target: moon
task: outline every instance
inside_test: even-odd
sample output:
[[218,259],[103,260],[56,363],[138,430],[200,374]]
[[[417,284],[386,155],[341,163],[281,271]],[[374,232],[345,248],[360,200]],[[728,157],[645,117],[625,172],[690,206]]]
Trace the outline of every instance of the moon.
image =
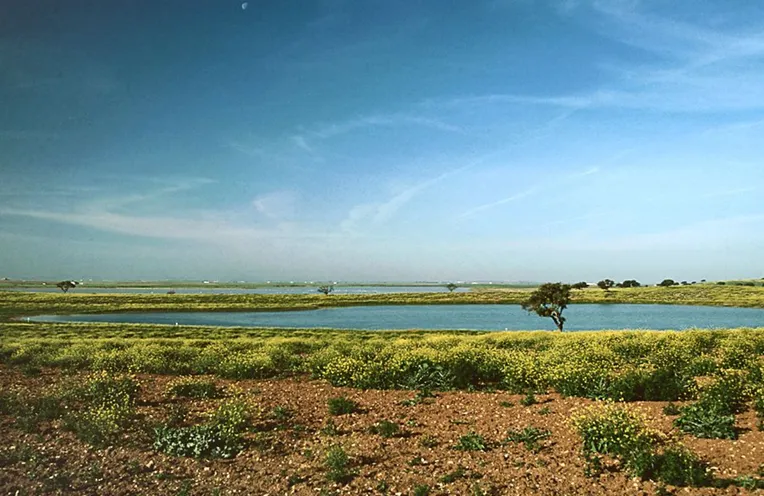
[[246,10],[248,6],[248,2],[243,2],[241,5],[242,10]]

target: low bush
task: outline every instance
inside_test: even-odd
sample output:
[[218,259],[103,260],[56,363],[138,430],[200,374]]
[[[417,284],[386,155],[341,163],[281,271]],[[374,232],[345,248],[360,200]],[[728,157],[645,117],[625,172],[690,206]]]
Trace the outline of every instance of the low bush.
[[327,401],[329,413],[332,415],[344,415],[354,413],[359,410],[359,405],[354,401],[343,396],[339,397],[331,398]]
[[665,483],[677,486],[701,486],[706,485],[712,480],[707,465],[699,457],[684,446],[676,443],[667,446],[661,453],[656,456],[654,464],[655,466],[653,477]]
[[583,440],[584,455],[595,470],[600,466],[600,455],[608,455],[621,459],[628,472],[635,476],[643,477],[652,470],[652,455],[660,438],[659,433],[649,428],[645,416],[639,411],[628,406],[611,403],[601,403],[587,408],[572,418],[573,425]]
[[125,405],[133,405],[137,397],[140,388],[138,383],[132,376],[126,375],[114,375],[105,371],[93,373],[87,377],[82,385],[76,385],[64,393],[76,399],[91,405],[98,406],[117,403]]
[[251,418],[251,406],[243,400],[236,399],[224,402],[211,414],[208,422],[204,424],[186,427],[176,427],[169,425],[163,425],[154,429],[154,450],[177,456],[185,456],[197,458],[231,458],[237,455],[243,448],[244,444],[241,434],[246,428]]
[[324,466],[326,469],[326,477],[329,481],[337,483],[347,483],[355,475],[350,469],[350,459],[347,453],[341,445],[336,445],[329,448],[324,459]]
[[232,399],[222,403],[210,416],[209,423],[233,432],[241,432],[245,430],[249,424],[253,414],[253,406],[248,402],[241,399]]
[[67,399],[83,403],[81,408],[66,416],[64,424],[67,429],[72,431],[82,440],[95,446],[102,446],[112,443],[117,440],[135,414],[134,406],[139,390],[139,385],[132,376],[114,375],[105,371],[92,374],[86,378],[83,384],[66,389],[63,394]]
[[701,389],[698,401],[704,405],[708,409],[716,410],[721,413],[732,414],[740,412],[748,399],[748,389],[747,372],[739,370],[723,369],[716,374],[712,383]]
[[629,474],[645,479],[655,479],[662,482],[680,486],[693,486],[706,484],[710,479],[706,466],[698,457],[681,444],[672,441],[650,427],[645,416],[640,412],[626,405],[606,403],[590,406],[574,416],[572,420],[573,425],[583,440],[583,449],[589,471],[598,471],[601,467],[601,455],[608,455],[619,459]]
[[401,434],[401,429],[398,423],[392,422],[388,420],[382,420],[372,425],[369,429],[371,433],[379,435],[386,438],[389,438],[397,436]]
[[245,352],[232,353],[224,357],[222,361],[216,367],[217,372],[221,377],[231,379],[261,379],[274,377],[286,371],[277,369],[269,355],[254,351],[243,353]]
[[16,404],[12,406],[12,411],[16,417],[15,424],[25,431],[29,432],[33,432],[37,430],[40,423],[61,418],[66,414],[66,407],[61,398],[55,395],[46,395],[24,399],[17,399]]
[[7,415],[11,414],[16,411],[19,404],[19,399],[17,395],[9,391],[4,390],[0,392],[0,415]]
[[98,447],[107,445],[116,441],[134,415],[134,411],[132,407],[121,402],[116,401],[111,403],[105,403],[91,407],[79,413],[70,415],[65,418],[65,428],[75,433],[78,438],[87,443]]
[[755,391],[753,395],[753,407],[757,417],[758,421],[758,429],[764,431],[764,386]]
[[674,424],[682,431],[693,435],[698,438],[721,439],[737,439],[737,432],[734,427],[735,421],[734,415],[725,413],[709,404],[699,401],[681,408],[679,417],[674,420]]
[[737,439],[738,435],[735,426],[735,418],[734,413],[741,411],[745,404],[748,397],[748,390],[747,373],[737,370],[720,370],[711,383],[702,388],[697,401],[681,409],[679,417],[673,423],[683,431],[700,438],[721,439]]
[[153,447],[158,451],[177,456],[184,456],[198,458],[232,458],[243,449],[243,443],[241,437],[218,425],[210,424],[206,424],[188,427],[179,427],[161,426],[155,429],[155,439]]
[[276,405],[270,412],[271,417],[275,420],[279,422],[284,422],[290,419],[294,416],[294,412],[287,406],[283,405]]
[[207,399],[218,398],[223,395],[223,391],[216,385],[214,381],[191,377],[185,377],[173,381],[168,385],[167,394],[172,397],[198,398]]
[[413,496],[427,496],[431,493],[431,489],[429,485],[418,485],[416,486],[415,486],[412,492]]

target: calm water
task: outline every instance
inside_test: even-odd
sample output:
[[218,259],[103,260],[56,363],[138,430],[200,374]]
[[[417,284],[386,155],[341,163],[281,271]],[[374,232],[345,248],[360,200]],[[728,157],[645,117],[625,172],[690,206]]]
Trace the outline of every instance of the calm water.
[[[317,294],[317,287],[272,287],[246,288],[90,288],[86,286],[80,286],[73,290],[72,293],[94,294],[164,294],[171,290],[179,294]],[[345,287],[335,287],[333,293],[338,294],[365,294],[400,293],[447,292],[448,290],[442,286],[347,286]],[[55,287],[16,288],[10,287],[8,291],[47,292],[61,293],[61,290]],[[454,292],[464,292],[469,291],[469,287],[459,287]]]
[[[306,311],[270,312],[168,313],[146,313],[52,316],[40,316],[32,320],[51,322],[72,321],[81,322],[144,323],[219,326],[326,328],[353,329],[444,329],[509,330],[556,329],[551,319],[530,315],[517,305],[412,305],[408,306],[371,306],[332,308]],[[675,329],[733,327],[764,327],[764,309],[657,305],[610,305],[572,305],[565,312],[567,330],[638,329]]]

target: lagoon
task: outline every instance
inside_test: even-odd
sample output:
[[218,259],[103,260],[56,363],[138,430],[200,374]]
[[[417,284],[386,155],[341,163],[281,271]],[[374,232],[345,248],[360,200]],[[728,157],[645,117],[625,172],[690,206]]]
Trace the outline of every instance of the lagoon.
[[[250,288],[218,287],[205,288],[199,287],[188,288],[180,287],[169,287],[125,288],[121,287],[110,288],[91,287],[84,285],[71,290],[72,294],[165,294],[169,291],[179,294],[218,294],[222,295],[235,294],[318,294],[317,286],[263,286]],[[428,293],[433,292],[438,293],[449,292],[445,286],[424,285],[420,286],[334,286],[333,294],[378,294],[401,293]],[[63,293],[59,288],[52,286],[44,287],[7,287],[2,290],[17,292],[48,293]],[[470,286],[457,287],[454,292],[470,292]]]
[[[556,330],[551,319],[529,314],[517,305],[477,305],[404,305],[339,307],[313,310],[269,312],[177,312],[89,314],[32,317],[30,320],[41,322],[88,322],[174,324],[183,325],[253,327],[355,329],[369,330],[406,329],[450,330]],[[679,330],[694,328],[709,328],[764,327],[764,309],[673,305],[615,304],[576,304],[568,307],[564,314],[567,319],[565,331],[634,329]]]

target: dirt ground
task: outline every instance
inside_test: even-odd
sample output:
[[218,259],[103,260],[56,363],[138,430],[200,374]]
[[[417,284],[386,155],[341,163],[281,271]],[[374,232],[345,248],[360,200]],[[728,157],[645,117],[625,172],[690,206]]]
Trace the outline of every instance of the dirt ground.
[[[422,486],[429,486],[429,495],[531,495],[645,495],[658,494],[661,488],[653,482],[629,478],[615,466],[596,477],[587,477],[579,440],[568,423],[573,411],[592,402],[553,394],[537,395],[538,404],[521,406],[523,396],[497,392],[437,392],[434,397],[411,405],[401,403],[414,398],[416,391],[365,391],[337,387],[307,378],[233,381],[213,380],[230,391],[237,389],[251,397],[261,409],[260,420],[269,418],[266,429],[246,434],[247,447],[231,460],[202,460],[169,456],[152,450],[151,426],[163,420],[170,404],[181,402],[197,417],[214,408],[221,400],[170,399],[165,392],[171,377],[139,375],[141,390],[137,408],[138,418],[115,445],[96,450],[62,428],[60,419],[42,424],[37,432],[28,433],[16,426],[12,417],[0,415],[0,494],[165,495],[213,495],[428,494]],[[683,442],[710,464],[716,478],[729,481],[740,476],[757,476],[764,463],[764,432],[758,431],[753,411],[738,415],[737,425],[742,432],[738,440],[703,440],[685,436]],[[40,392],[71,378],[59,371],[46,369],[39,375],[27,378],[15,369],[0,367],[0,388],[23,387]],[[351,479],[342,485],[327,480],[324,460],[328,448],[340,444],[350,456]],[[527,428],[547,429],[551,433],[536,453],[519,443],[505,442],[507,431]],[[654,419],[654,425],[664,432],[672,432],[672,418],[661,413],[665,402],[636,403]],[[337,416],[329,415],[327,400],[342,395],[359,403],[361,412]],[[667,488],[672,494],[743,494],[753,492],[730,484],[723,488]],[[483,436],[488,444],[486,451],[461,451],[453,448],[470,431]],[[371,432],[370,427],[383,419],[397,423],[403,432],[390,439]],[[292,413],[278,419],[271,414],[276,406]],[[337,432],[326,432],[329,419],[333,421]]]

